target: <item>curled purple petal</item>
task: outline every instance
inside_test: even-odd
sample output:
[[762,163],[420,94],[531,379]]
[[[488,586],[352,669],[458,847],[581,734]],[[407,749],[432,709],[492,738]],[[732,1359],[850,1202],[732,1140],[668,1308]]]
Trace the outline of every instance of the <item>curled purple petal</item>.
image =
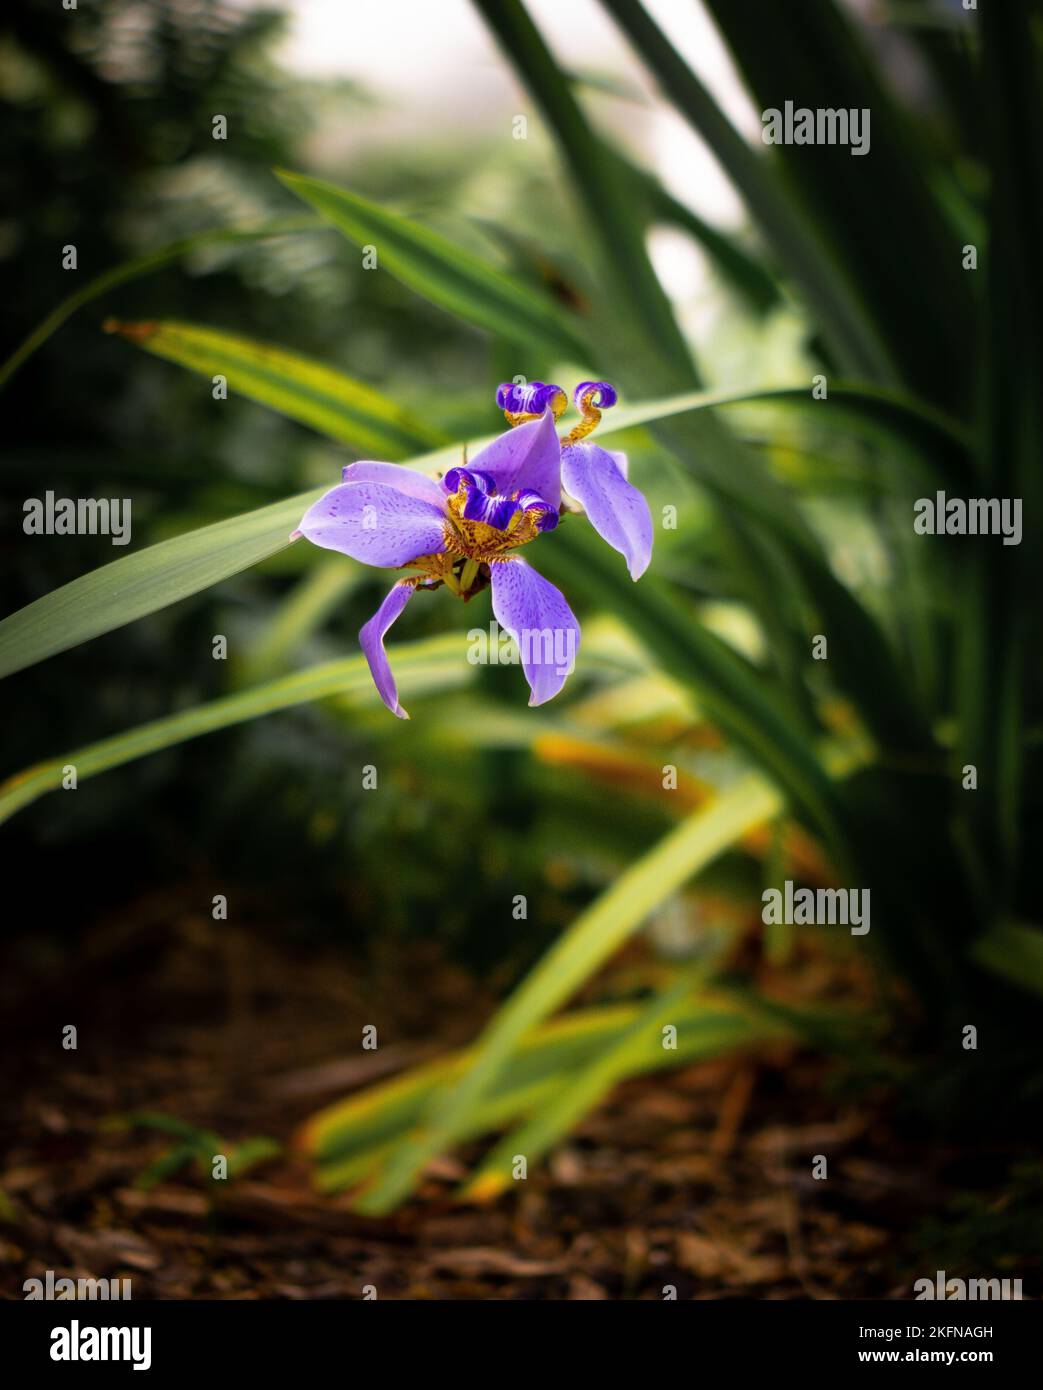
[[539,706],[557,695],[574,666],[580,640],[579,624],[560,591],[522,559],[514,557],[490,565],[493,612],[498,622],[518,643],[524,672],[531,691],[529,706]]
[[299,530],[314,544],[344,553],[357,560],[375,566],[394,567],[406,564],[420,555],[440,553],[445,549],[444,529],[445,519],[444,500],[439,492],[439,505],[408,494],[378,482],[347,482],[334,487],[309,509],[301,520]]
[[359,461],[345,466],[342,471],[343,482],[348,483],[374,482],[389,486],[406,495],[428,502],[437,507],[443,507],[444,501],[440,485],[436,480],[402,465],[370,461]]
[[557,510],[551,508],[544,498],[532,490],[524,490],[517,495],[516,504],[521,511],[535,513],[537,528],[541,533],[556,528],[559,520],[559,515]]
[[[499,530],[507,530],[514,516],[520,512],[532,512],[538,531],[552,530],[558,523],[558,512],[539,494],[530,489],[523,490],[511,497],[502,496],[494,490],[494,481],[489,474],[460,467],[449,470],[442,482],[450,497],[463,492],[463,505],[458,514],[467,520],[480,521]],[[454,510],[461,505],[456,501]]]
[[463,467],[457,467],[447,471],[441,483],[448,493],[455,493],[459,488],[461,483],[478,489],[486,494],[491,494],[496,491],[494,479],[488,474]]
[[561,414],[567,403],[567,395],[560,386],[536,381],[526,383],[503,383],[497,388],[496,403],[499,408],[510,414],[541,414],[549,407],[555,415]]
[[480,521],[499,530],[506,530],[511,519],[520,509],[518,503],[513,499],[490,496],[478,490],[472,490],[467,493],[462,515],[467,520]]
[[499,496],[494,490],[493,480],[485,473],[476,473],[466,468],[454,468],[448,472],[443,480],[443,484],[452,495],[462,490],[464,499],[461,515],[465,520],[478,521],[501,530],[506,530],[512,518],[521,508],[516,500]]
[[415,590],[415,586],[408,581],[398,581],[386,595],[375,614],[360,630],[359,639],[362,650],[366,658],[377,690],[385,706],[399,718],[408,719],[410,715],[399,705],[397,687],[384,647],[383,639],[388,630],[404,609]]
[[653,539],[652,519],[646,499],[626,478],[617,460],[607,451],[592,443],[579,443],[562,449],[562,481],[567,492],[582,504],[591,523],[604,540],[625,557],[631,577],[635,580],[644,572],[650,561]]
[[589,404],[596,408],[603,409],[611,408],[616,404],[618,397],[615,388],[609,383],[601,381],[586,381],[579,384],[573,392],[573,404],[582,411],[585,403],[584,398],[590,393],[592,398]]
[[560,505],[560,447],[556,432],[553,414],[547,409],[540,419],[523,423],[499,436],[481,451],[473,461],[472,472],[483,472],[492,478],[496,494],[507,497],[523,489],[537,492],[555,512]]

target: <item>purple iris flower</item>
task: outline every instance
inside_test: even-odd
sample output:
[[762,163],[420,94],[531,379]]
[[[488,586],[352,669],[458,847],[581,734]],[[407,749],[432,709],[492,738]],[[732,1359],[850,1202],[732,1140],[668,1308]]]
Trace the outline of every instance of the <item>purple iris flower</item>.
[[381,700],[397,717],[406,718],[384,647],[384,636],[417,590],[444,586],[464,601],[490,586],[494,617],[518,644],[533,706],[555,697],[574,666],[580,627],[562,594],[515,551],[558,525],[560,516],[580,505],[599,534],[625,557],[632,579],[638,579],[650,563],[653,524],[645,497],[628,482],[626,455],[605,450],[585,440],[618,396],[606,382],[583,382],[573,394],[582,421],[559,440],[555,425],[567,405],[566,393],[555,384],[502,384],[496,395],[511,428],[468,461],[436,480],[391,463],[360,461],[344,467],[343,481],[306,511],[298,531],[314,543],[370,565],[414,571],[396,583],[358,635]]

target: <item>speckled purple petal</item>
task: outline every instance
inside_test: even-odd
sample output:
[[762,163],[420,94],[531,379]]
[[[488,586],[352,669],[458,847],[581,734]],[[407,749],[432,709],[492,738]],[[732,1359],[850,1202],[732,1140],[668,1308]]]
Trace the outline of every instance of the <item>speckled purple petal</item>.
[[579,443],[562,449],[562,482],[567,492],[582,504],[591,523],[604,540],[625,557],[631,577],[635,580],[642,575],[650,562],[653,540],[652,518],[646,499],[626,478],[616,458],[596,444]]
[[404,494],[432,504],[440,508],[444,506],[444,496],[440,483],[434,479],[401,465],[363,460],[345,466],[342,471],[343,482],[348,483],[374,482],[389,486]]
[[400,581],[388,593],[374,615],[359,631],[359,641],[368,663],[376,688],[385,706],[399,718],[408,719],[410,715],[399,705],[397,687],[383,644],[384,635],[402,612],[415,590],[415,586],[406,581]]
[[560,504],[560,447],[552,413],[547,409],[539,420],[529,421],[502,434],[478,454],[469,466],[472,471],[482,471],[493,477],[497,494],[508,495],[518,490],[528,489],[538,493],[555,512]]
[[347,482],[335,487],[309,509],[301,521],[299,529],[314,544],[343,553],[366,564],[388,567],[401,566],[421,555],[443,552],[445,546],[444,534],[445,514],[442,507],[377,482]]
[[530,706],[538,706],[553,698],[561,689],[567,676],[573,668],[580,641],[579,624],[560,591],[522,559],[515,558],[490,564],[493,612],[500,626],[509,633],[519,645],[524,673],[531,689]]

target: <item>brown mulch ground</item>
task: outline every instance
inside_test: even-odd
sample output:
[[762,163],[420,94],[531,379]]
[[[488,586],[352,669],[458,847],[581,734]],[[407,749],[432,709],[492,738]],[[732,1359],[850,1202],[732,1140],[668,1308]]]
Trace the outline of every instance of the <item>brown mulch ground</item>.
[[[298,1156],[281,1157],[220,1188],[188,1170],[145,1192],[134,1181],[171,1141],[150,1131],[109,1129],[98,1122],[117,1111],[156,1110],[217,1131],[231,1143],[264,1133],[287,1143],[303,1118],[366,1080],[473,1038],[492,1002],[464,973],[419,947],[360,969],[332,950],[296,949],[223,925],[223,955],[215,961],[211,923],[188,916],[172,927],[161,903],[146,946],[139,927],[150,906],[137,903],[131,926],[112,922],[89,938],[79,969],[37,963],[3,999],[9,1088],[3,1108],[11,1134],[0,1164],[0,1297],[21,1298],[23,1280],[49,1270],[75,1277],[130,1276],[135,1298],[359,1298],[370,1284],[381,1298],[526,1299],[662,1298],[669,1284],[681,1299],[909,1297],[910,1280],[896,1258],[904,1230],[941,1198],[918,1155],[902,1152],[879,1114],[840,1108],[828,1096],[821,1062],[792,1055],[713,1062],[628,1083],[513,1194],[488,1209],[455,1205],[449,1196],[478,1147],[434,1165],[419,1196],[387,1221],[366,1220],[310,1188],[307,1166]],[[359,1051],[360,1026],[371,1021],[381,1029],[378,1053]],[[79,1049],[65,1053],[55,1041],[69,1022],[79,1026]],[[829,1154],[829,1181],[811,1179],[810,1155]]]

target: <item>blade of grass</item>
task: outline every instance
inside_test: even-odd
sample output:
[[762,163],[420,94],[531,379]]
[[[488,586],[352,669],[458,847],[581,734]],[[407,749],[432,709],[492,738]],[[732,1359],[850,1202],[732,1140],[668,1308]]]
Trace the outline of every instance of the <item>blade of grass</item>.
[[477,1058],[462,1078],[434,1103],[421,1126],[395,1149],[379,1178],[355,1200],[358,1210],[381,1215],[393,1209],[410,1193],[427,1163],[455,1142],[512,1057],[521,1038],[559,1006],[636,931],[652,909],[756,825],[777,815],[783,803],[778,791],[759,777],[748,775],[712,805],[684,821],[626,871],[592,906],[582,913],[498,1011],[478,1044]]
[[540,569],[571,593],[580,593],[606,606],[633,634],[664,672],[691,690],[703,712],[741,745],[776,780],[840,855],[837,826],[841,820],[831,784],[810,745],[800,736],[800,723],[788,708],[785,692],[762,676],[730,647],[694,619],[692,612],[649,575],[635,586],[603,544],[585,529],[569,528],[567,545],[548,546],[539,556]]
[[1043,497],[1039,463],[1043,450],[1043,412],[1039,384],[1043,377],[1043,276],[1039,263],[1043,216],[1039,192],[1039,170],[1043,155],[1043,101],[1039,95],[1039,7],[1012,0],[1002,7],[983,7],[979,18],[982,42],[981,86],[991,173],[988,212],[987,285],[983,422],[985,474],[989,496],[1020,499],[1026,524],[1021,544],[1006,547],[998,538],[976,540],[965,573],[960,692],[960,763],[974,763],[984,795],[965,797],[967,840],[977,853],[983,908],[989,917],[1002,917],[1008,910],[1018,871],[1024,752],[1025,688],[1039,631],[1032,602],[1025,597],[1043,590]]
[[842,368],[882,382],[897,380],[886,350],[829,244],[817,235],[807,219],[801,217],[783,187],[732,126],[704,86],[677,53],[637,0],[602,0],[604,4],[655,75],[662,88],[688,122],[708,144],[760,226],[767,243],[797,281]]
[[[322,1109],[306,1121],[297,1134],[295,1144],[320,1164],[327,1164],[364,1150],[371,1150],[409,1129],[422,1115],[426,1105],[439,1089],[463,1076],[476,1059],[477,1049],[473,1046],[420,1065]],[[635,1003],[605,1004],[572,1011],[530,1030],[520,1042],[497,1090],[497,1096],[523,1091],[586,1065],[630,1027],[640,1011]],[[724,997],[715,1000],[709,1012],[705,1001],[682,1008],[678,1020],[678,1050],[684,1056],[700,1046],[705,1027],[722,1029],[730,1023],[736,1025],[733,1038],[746,1037],[752,1032],[750,1008]],[[652,1052],[647,1060],[655,1066],[656,1058]]]
[[[77,785],[86,779],[179,743],[296,705],[333,697],[353,703],[369,703],[373,700],[372,677],[362,654],[290,674],[250,689],[153,721],[29,768],[0,783],[0,824],[48,791],[62,789],[64,772],[70,765],[76,768]],[[418,694],[460,686],[473,677],[475,669],[463,657],[459,635],[449,634],[417,643],[400,645],[395,651],[395,672],[405,693]]]
[[769,270],[733,236],[722,232],[708,223],[691,209],[670,194],[657,179],[606,145],[607,152],[617,163],[620,177],[631,180],[645,205],[647,223],[660,222],[685,231],[702,247],[729,288],[757,315],[762,315],[780,306],[783,301],[781,291]]
[[977,941],[971,949],[972,958],[992,973],[1024,990],[1043,996],[1043,932],[1037,927],[1008,921],[999,923]]
[[[559,1031],[582,1019],[572,1013],[534,1030],[522,1043],[496,1088],[477,1108],[459,1140],[468,1141],[539,1110],[559,1092],[571,1074],[585,1067],[634,1023],[639,1006],[606,1006],[583,1011],[585,1047],[559,1046]],[[323,1190],[332,1191],[358,1185],[373,1176],[392,1151],[394,1143],[414,1123],[437,1086],[459,1073],[468,1053],[447,1058],[439,1068],[425,1068],[423,1077],[411,1072],[401,1082],[423,1081],[423,1086],[413,1085],[408,1108],[388,1088],[376,1087],[341,1104],[335,1144],[316,1154],[316,1182]],[[752,1046],[766,1038],[791,1037],[789,1028],[775,1024],[766,1027],[747,1012],[734,1010],[716,1000],[712,1004],[682,1005],[677,1012],[677,1048],[666,1052],[655,1040],[631,1058],[630,1075],[672,1068],[721,1053]],[[538,1048],[539,1067],[530,1064],[528,1054]]]
[[336,606],[344,600],[360,581],[363,571],[344,556],[338,554],[329,556],[309,569],[293,587],[234,673],[236,683],[241,686],[252,685],[273,677],[286,667],[289,658],[322,624]]
[[155,251],[123,263],[97,276],[51,311],[0,367],[0,389],[29,357],[35,352],[80,308],[124,284],[143,277],[201,249],[215,245],[248,243],[306,231],[325,231],[323,224],[310,219],[288,219],[255,229],[219,228],[179,239]]
[[326,491],[320,488],[164,541],[104,565],[41,597],[0,622],[0,678],[192,595],[260,562],[290,544],[290,535],[308,506]]
[[680,1005],[706,970],[683,971],[681,977],[638,1011],[632,1023],[582,1068],[562,1079],[552,1096],[542,1103],[526,1122],[499,1141],[459,1192],[462,1199],[483,1202],[494,1199],[510,1185],[517,1156],[525,1158],[526,1171],[570,1132],[621,1081],[643,1069],[649,1047],[657,1045],[665,1057],[661,1034],[664,1025],[676,1024]]
[[317,179],[284,171],[275,171],[281,182],[356,245],[377,247],[378,264],[425,297],[456,316],[512,341],[528,343],[548,361],[563,355],[582,362],[588,354],[581,325],[542,292],[495,269],[437,233],[356,194]]
[[[353,710],[356,704],[379,709],[365,657],[359,655],[307,668],[120,733],[102,741],[30,767],[0,783],[0,823],[48,791],[61,789],[66,768],[75,767],[78,781],[205,734],[304,703],[335,697],[339,705]],[[395,646],[395,674],[404,681],[404,693],[411,696],[457,689],[472,680],[477,669],[466,660],[465,639],[453,632],[423,641]],[[617,676],[620,669],[618,655],[599,649],[585,651],[586,668]],[[541,726],[533,723],[531,737]],[[384,727],[389,731],[394,727],[385,720]]]
[[419,450],[449,442],[446,436],[368,386],[336,370],[282,349],[218,330],[175,321],[125,322],[109,319],[104,327],[151,353],[208,377],[225,375],[230,397],[244,396],[304,424],[337,441],[392,462]]
[[[607,272],[606,278],[631,344],[638,335],[647,347],[650,364],[659,364],[659,383],[676,390],[697,384],[689,350],[649,259],[644,242],[644,230],[626,182],[619,179],[616,158],[590,130],[569,81],[556,64],[543,39],[519,0],[475,0],[477,8],[543,111],[577,183]],[[634,358],[641,361],[647,353],[634,352]]]
[[[709,12],[727,42],[759,110],[784,109],[787,100],[811,110],[854,110],[870,113],[869,140],[860,156],[841,143],[776,144],[770,153],[802,218],[841,265],[846,283],[857,296],[860,312],[904,383],[922,396],[958,413],[968,411],[971,355],[962,346],[976,335],[972,279],[961,267],[960,246],[936,193],[937,179],[916,125],[899,104],[846,8],[830,0],[791,0],[787,5],[748,6],[729,0],[707,0]],[[880,209],[901,208],[902,274],[896,275],[893,260],[880,254]],[[613,9],[638,10],[638,0],[605,0]]]

